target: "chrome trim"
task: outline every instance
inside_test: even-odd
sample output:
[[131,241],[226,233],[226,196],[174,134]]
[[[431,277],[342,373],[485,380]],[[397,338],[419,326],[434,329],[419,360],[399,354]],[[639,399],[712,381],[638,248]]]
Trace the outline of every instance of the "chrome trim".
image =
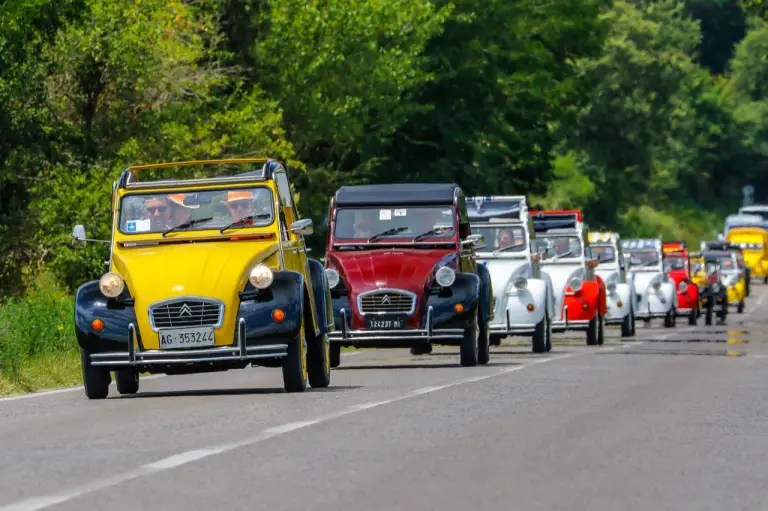
[[129,328],[128,347],[128,358],[129,362],[134,363],[136,358],[135,355],[134,336],[135,338],[135,325],[131,322],[128,327]]
[[509,311],[507,308],[506,313],[506,324],[489,324],[489,332],[494,333],[502,333],[508,335],[527,334],[531,334],[535,332],[536,324],[523,323],[514,325],[511,324]]
[[[357,305],[358,311],[361,316],[369,315],[396,314],[405,314],[410,315],[414,313],[416,305],[417,294],[406,290],[393,288],[379,288],[377,289],[362,293],[357,296]],[[411,307],[407,312],[403,311],[399,312],[388,312],[364,313],[362,307],[362,298],[369,295],[378,293],[395,293],[407,295],[411,297]]]
[[350,342],[354,343],[358,341],[394,341],[403,340],[426,341],[455,340],[463,339],[464,333],[464,329],[457,328],[449,329],[434,329],[432,325],[433,308],[431,305],[427,311],[427,321],[424,329],[402,330],[348,330],[346,323],[346,314],[345,309],[341,310],[342,327],[341,332],[332,332],[328,334],[330,341]]
[[240,318],[238,322],[238,330],[237,328],[239,351],[241,358],[245,358],[247,355],[246,330],[246,323],[244,318]]
[[160,364],[181,364],[224,361],[247,361],[265,358],[283,357],[287,356],[288,344],[267,345],[246,347],[246,354],[241,356],[241,350],[239,345],[222,346],[214,348],[198,349],[164,350],[149,350],[135,353],[135,360],[131,360],[129,352],[110,352],[91,354],[92,365],[99,366],[126,366]]
[[211,302],[219,307],[218,315],[218,321],[213,325],[203,325],[199,327],[211,327],[215,329],[220,328],[223,323],[225,308],[224,302],[220,300],[208,297],[195,296],[189,295],[191,296],[186,296],[167,299],[152,303],[147,308],[147,312],[151,328],[154,332],[158,332],[161,330],[184,328],[199,328],[195,326],[183,327],[168,327],[160,328],[156,327],[154,317],[153,308],[169,305],[180,302],[191,301],[198,301]]

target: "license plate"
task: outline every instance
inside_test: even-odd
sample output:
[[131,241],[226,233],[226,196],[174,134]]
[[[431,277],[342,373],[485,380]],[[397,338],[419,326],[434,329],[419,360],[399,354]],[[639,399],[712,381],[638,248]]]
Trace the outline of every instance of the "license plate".
[[364,315],[366,329],[377,330],[399,330],[407,328],[407,315],[393,315],[390,314],[386,315]]
[[214,331],[213,327],[202,327],[200,328],[166,329],[159,331],[159,349],[165,349],[208,347],[214,345]]

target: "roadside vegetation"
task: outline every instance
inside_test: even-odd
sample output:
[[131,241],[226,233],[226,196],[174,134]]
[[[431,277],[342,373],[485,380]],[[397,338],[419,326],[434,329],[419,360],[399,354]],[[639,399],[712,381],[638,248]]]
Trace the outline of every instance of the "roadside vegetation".
[[106,247],[96,244],[76,250],[69,241],[72,225],[83,222],[94,239],[108,237],[110,183],[128,163],[267,155],[288,163],[302,213],[315,219],[314,254],[321,254],[327,198],[342,184],[400,181],[455,181],[471,194],[528,194],[536,206],[583,208],[592,229],[619,230],[626,236],[662,236],[697,243],[714,235],[724,216],[738,207],[743,185],[753,184],[759,201],[768,197],[768,9],[762,0],[349,0],[126,0],[17,0],[0,6],[0,392],[24,391],[76,381],[76,344],[72,334],[72,293],[79,284],[103,273]]

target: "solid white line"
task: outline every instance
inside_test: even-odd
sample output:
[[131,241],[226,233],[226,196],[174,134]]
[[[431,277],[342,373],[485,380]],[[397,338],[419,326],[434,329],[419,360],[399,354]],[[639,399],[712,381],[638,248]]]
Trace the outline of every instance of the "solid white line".
[[350,406],[337,412],[306,421],[294,422],[266,429],[255,436],[238,442],[183,452],[142,466],[135,470],[97,481],[90,484],[73,488],[63,494],[40,497],[35,497],[16,503],[0,507],[0,511],[35,511],[57,505],[112,486],[150,474],[171,469],[212,456],[255,444],[296,430],[395,402],[401,401],[445,389],[501,376],[543,363],[591,354],[593,352],[581,352],[541,359],[525,365],[501,369],[492,373],[474,377],[465,378],[445,385],[421,388],[388,400]]
[[[0,402],[5,402],[26,399],[42,397],[59,394],[82,390],[84,390],[84,386],[79,386],[73,387],[43,391],[0,398]],[[165,377],[168,375],[162,374],[156,374],[158,375],[142,376],[140,381],[145,381]],[[112,380],[111,386],[115,386],[116,382]]]

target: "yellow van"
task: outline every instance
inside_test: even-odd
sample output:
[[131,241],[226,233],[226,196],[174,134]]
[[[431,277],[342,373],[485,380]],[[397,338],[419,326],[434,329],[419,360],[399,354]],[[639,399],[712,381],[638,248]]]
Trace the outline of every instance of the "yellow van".
[[768,230],[757,226],[751,226],[747,227],[733,227],[729,229],[726,235],[726,241],[741,248],[746,264],[750,271],[751,276],[763,279],[764,283],[768,284]]

